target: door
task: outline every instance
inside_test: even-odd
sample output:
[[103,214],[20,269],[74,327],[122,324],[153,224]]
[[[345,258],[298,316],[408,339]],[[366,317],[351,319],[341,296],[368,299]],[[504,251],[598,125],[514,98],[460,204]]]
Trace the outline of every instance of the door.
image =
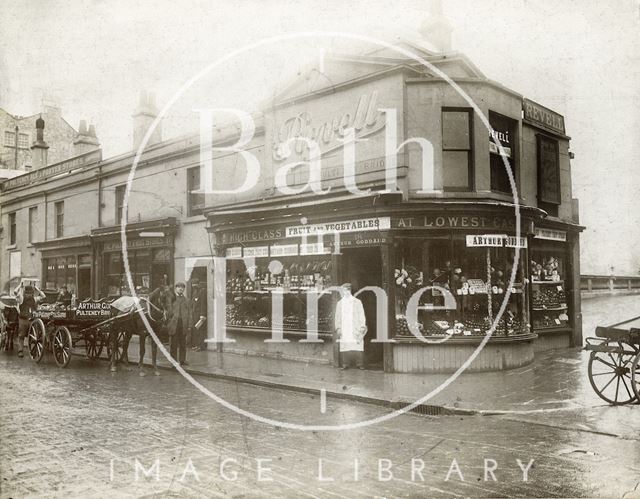
[[91,268],[78,268],[78,283],[77,290],[78,298],[82,300],[91,297]]
[[[367,286],[382,287],[382,270],[381,251],[379,247],[365,247],[352,249],[343,249],[344,275],[344,282],[351,282],[353,293]],[[379,343],[374,343],[370,341],[376,338],[377,331],[376,298],[373,292],[365,291],[357,296],[363,304],[367,326],[367,333],[365,337],[364,354],[365,366],[369,369],[383,369],[383,345]]]

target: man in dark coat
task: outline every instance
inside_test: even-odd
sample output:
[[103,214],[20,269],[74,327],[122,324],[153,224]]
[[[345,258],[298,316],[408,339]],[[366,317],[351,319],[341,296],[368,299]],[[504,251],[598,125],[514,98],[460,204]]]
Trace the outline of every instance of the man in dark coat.
[[205,349],[206,328],[206,324],[205,324],[207,312],[206,305],[206,289],[200,286],[200,283],[198,279],[193,279],[191,283],[191,298],[190,302],[191,306],[192,330],[192,348],[196,351],[200,351]]
[[185,295],[185,283],[177,283],[175,286],[175,299],[172,304],[169,313],[168,333],[170,337],[170,352],[173,358],[179,361],[182,366],[187,365],[186,358],[186,336],[191,324],[191,316],[189,303]]
[[46,298],[45,294],[35,286],[27,285],[26,287],[22,281],[14,290],[14,294],[16,298],[19,310],[18,346],[18,357],[23,357],[23,352],[24,340],[27,335],[31,320],[32,313],[37,309],[38,302]]

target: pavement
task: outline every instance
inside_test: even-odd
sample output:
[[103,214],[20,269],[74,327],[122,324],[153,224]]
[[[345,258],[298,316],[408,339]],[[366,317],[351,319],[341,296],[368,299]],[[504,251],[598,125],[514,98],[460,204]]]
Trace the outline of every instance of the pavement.
[[[483,414],[487,415],[514,414],[524,415],[557,411],[574,411],[579,414],[581,409],[606,406],[605,402],[598,398],[589,384],[587,373],[588,353],[579,348],[539,352],[531,365],[506,371],[462,374],[455,379],[449,374],[409,374],[353,369],[343,371],[328,365],[210,351],[188,352],[186,371],[191,374],[319,395],[324,389],[327,397],[356,400],[396,408],[404,407],[421,399],[417,412],[429,414]],[[585,336],[592,335],[596,325],[610,324],[640,314],[640,297],[636,296],[601,297],[583,302],[583,323]],[[138,359],[138,344],[133,337],[129,350],[129,358],[132,362]],[[159,367],[169,369],[173,367],[159,351]],[[148,343],[145,364],[150,365],[150,347]],[[603,431],[609,431],[605,424]]]
[[[387,407],[330,397],[323,412],[317,395],[199,376],[198,383],[221,399],[261,417],[290,423],[336,425],[378,420],[377,424],[357,425],[338,431],[302,431],[266,423],[234,412],[208,398],[176,372],[163,371],[160,376],[140,377],[135,369],[110,373],[106,364],[75,357],[66,369],[59,369],[48,354],[39,365],[28,359],[0,353],[1,400],[0,415],[0,499],[24,497],[149,497],[318,498],[597,497],[640,498],[640,447],[638,418],[632,419],[634,408],[606,407],[528,415],[451,415],[435,416],[411,414],[380,420],[392,412]],[[617,429],[627,426],[628,436],[617,436],[589,430],[582,422],[586,417],[595,420],[617,417]]]
[[[431,415],[403,414],[394,417],[387,401],[412,396],[439,381],[431,375],[401,375],[364,371],[338,371],[297,363],[203,353],[188,357],[200,391],[175,371],[164,369],[159,376],[140,377],[135,366],[110,373],[107,362],[74,357],[66,369],[58,369],[49,353],[39,364],[7,354],[0,355],[0,499],[20,497],[559,497],[601,497],[640,498],[640,406],[612,407],[597,399],[588,386],[584,353],[576,349],[541,354],[531,366],[511,371],[463,375],[427,403],[476,413]],[[585,329],[630,317],[639,303],[620,299],[585,301]],[[350,427],[337,431],[290,428],[292,424]],[[317,390],[344,388],[341,398],[328,396],[324,404]],[[377,403],[363,403],[348,399],[360,394]],[[203,395],[203,389],[219,397],[215,401]],[[528,479],[521,469],[530,462]],[[245,411],[238,415],[227,403]],[[486,471],[496,466],[495,478]],[[283,424],[267,424],[264,418]]]

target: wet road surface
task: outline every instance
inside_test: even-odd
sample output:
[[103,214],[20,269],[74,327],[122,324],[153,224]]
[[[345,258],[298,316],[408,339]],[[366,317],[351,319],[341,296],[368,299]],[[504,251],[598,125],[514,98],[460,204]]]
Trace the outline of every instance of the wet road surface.
[[[136,370],[109,373],[105,362],[91,362],[75,357],[67,370],[58,369],[49,356],[41,364],[0,354],[1,397],[0,402],[0,496],[129,497],[463,497],[640,497],[640,406],[614,408],[601,405],[580,409],[579,414],[568,411],[502,416],[424,416],[408,414],[374,426],[338,432],[305,432],[275,428],[240,416],[204,397],[178,374],[164,370],[161,376],[139,377]],[[274,419],[307,420],[320,411],[318,396],[205,378],[198,381],[227,400]],[[331,423],[372,418],[388,412],[382,407],[328,398],[323,420]],[[584,424],[584,420],[610,419],[618,432],[601,431]],[[613,310],[607,301],[588,305],[599,310]],[[627,305],[618,311],[626,316],[630,315]],[[522,476],[530,461],[526,482]],[[607,322],[604,317],[587,319]]]

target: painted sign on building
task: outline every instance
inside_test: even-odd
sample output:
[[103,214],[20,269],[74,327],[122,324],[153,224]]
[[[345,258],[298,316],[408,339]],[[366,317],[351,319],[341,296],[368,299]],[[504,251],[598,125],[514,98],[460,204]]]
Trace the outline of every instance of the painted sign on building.
[[525,98],[523,102],[524,119],[548,129],[559,133],[565,136],[565,125],[563,116],[535,102]]

